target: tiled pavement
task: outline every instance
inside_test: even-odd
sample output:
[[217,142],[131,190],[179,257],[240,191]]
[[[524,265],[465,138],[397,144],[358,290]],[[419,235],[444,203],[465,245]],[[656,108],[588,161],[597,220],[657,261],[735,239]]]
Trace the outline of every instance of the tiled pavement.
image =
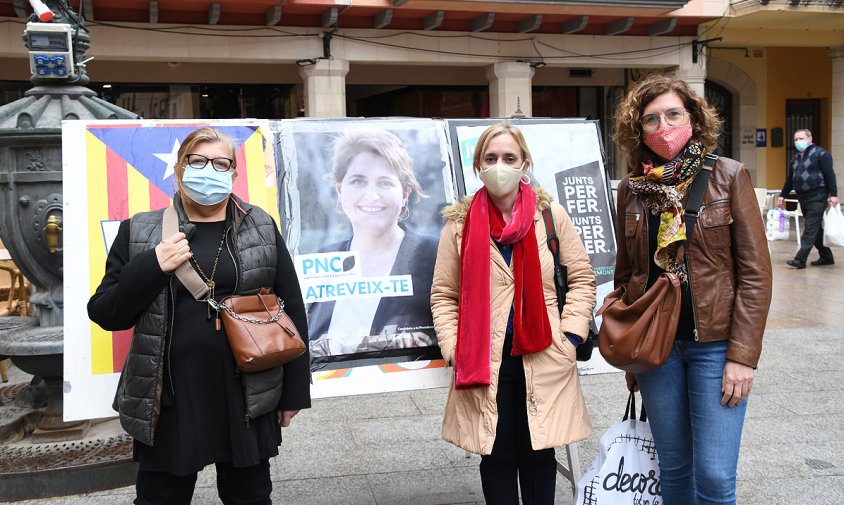
[[[766,331],[764,348],[750,401],[739,466],[738,503],[742,505],[770,505],[789,504],[844,505],[844,318],[844,251],[836,250],[840,263],[833,267],[812,267],[795,271],[784,266],[796,247],[794,240],[774,242],[771,246],[774,269],[774,299]],[[282,454],[272,462],[275,504],[399,504],[403,505],[483,503],[477,467],[480,460],[440,440],[439,431],[446,390],[429,390],[317,400],[311,410],[303,412],[283,434]],[[626,393],[621,373],[583,376],[583,385],[595,431],[592,437],[578,445],[583,470],[592,462],[600,434],[622,414]],[[130,487],[92,494],[18,502],[27,505],[116,504],[131,503],[134,489]],[[217,503],[213,467],[201,472],[193,502],[199,505]],[[566,504],[572,501],[570,484],[558,476],[557,503]],[[558,448],[558,459],[565,456]]]

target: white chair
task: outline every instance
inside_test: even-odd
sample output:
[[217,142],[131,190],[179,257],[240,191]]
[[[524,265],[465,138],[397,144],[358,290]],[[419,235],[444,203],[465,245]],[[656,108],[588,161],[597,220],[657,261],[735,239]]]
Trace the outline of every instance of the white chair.
[[758,206],[759,206],[761,214],[763,215],[763,220],[768,208],[768,194],[766,188],[754,188]]
[[794,219],[796,235],[796,240],[799,248],[801,244],[800,218],[803,216],[801,208],[798,200],[794,199],[785,199],[784,202],[787,203],[792,202],[796,204],[796,209],[793,211],[788,211],[789,218],[793,218]]

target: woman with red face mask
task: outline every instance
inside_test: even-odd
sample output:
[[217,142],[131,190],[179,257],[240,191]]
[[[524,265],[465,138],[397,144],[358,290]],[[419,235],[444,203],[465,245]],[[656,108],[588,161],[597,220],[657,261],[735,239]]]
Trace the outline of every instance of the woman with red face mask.
[[618,106],[614,141],[627,156],[630,173],[619,183],[617,209],[617,254],[614,287],[625,286],[628,305],[642,296],[665,270],[674,273],[681,279],[682,305],[674,345],[666,362],[656,369],[635,375],[626,373],[628,389],[640,389],[649,416],[660,464],[662,494],[666,505],[735,504],[736,470],[745,411],[761,349],[762,338],[771,298],[772,275],[764,228],[747,167],[723,156],[717,159],[708,180],[690,246],[684,244],[687,234],[684,208],[694,181],[704,172],[704,157],[715,150],[722,125],[715,111],[682,80],[656,74],[636,84]]

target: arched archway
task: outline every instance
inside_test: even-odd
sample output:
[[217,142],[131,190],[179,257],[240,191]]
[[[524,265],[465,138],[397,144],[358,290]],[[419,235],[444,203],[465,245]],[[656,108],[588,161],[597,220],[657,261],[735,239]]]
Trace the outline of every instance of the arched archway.
[[[764,163],[764,149],[757,155],[757,149],[755,145],[756,113],[757,102],[756,83],[750,76],[737,66],[716,58],[711,58],[707,64],[707,83],[712,89],[719,88],[732,94],[729,117],[731,122],[725,132],[731,145],[730,154],[723,154],[745,163],[756,186],[765,187],[767,176],[766,171],[758,169],[758,163]],[[752,140],[746,144],[742,143],[743,132],[754,133],[748,137]]]

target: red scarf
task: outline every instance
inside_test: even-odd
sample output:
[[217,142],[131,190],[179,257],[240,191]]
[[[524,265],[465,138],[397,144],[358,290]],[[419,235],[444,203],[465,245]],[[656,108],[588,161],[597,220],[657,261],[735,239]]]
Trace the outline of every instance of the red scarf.
[[492,203],[485,187],[477,192],[466,214],[461,245],[460,284],[458,315],[458,333],[455,354],[455,389],[468,389],[490,385],[491,324],[490,275],[490,236],[497,242],[514,245],[511,262],[514,270],[514,335],[511,355],[516,356],[541,351],[550,346],[552,333],[545,304],[537,242],[535,238],[534,215],[536,207],[536,195],[530,185],[522,182],[513,209],[510,221],[505,224],[501,211]]

